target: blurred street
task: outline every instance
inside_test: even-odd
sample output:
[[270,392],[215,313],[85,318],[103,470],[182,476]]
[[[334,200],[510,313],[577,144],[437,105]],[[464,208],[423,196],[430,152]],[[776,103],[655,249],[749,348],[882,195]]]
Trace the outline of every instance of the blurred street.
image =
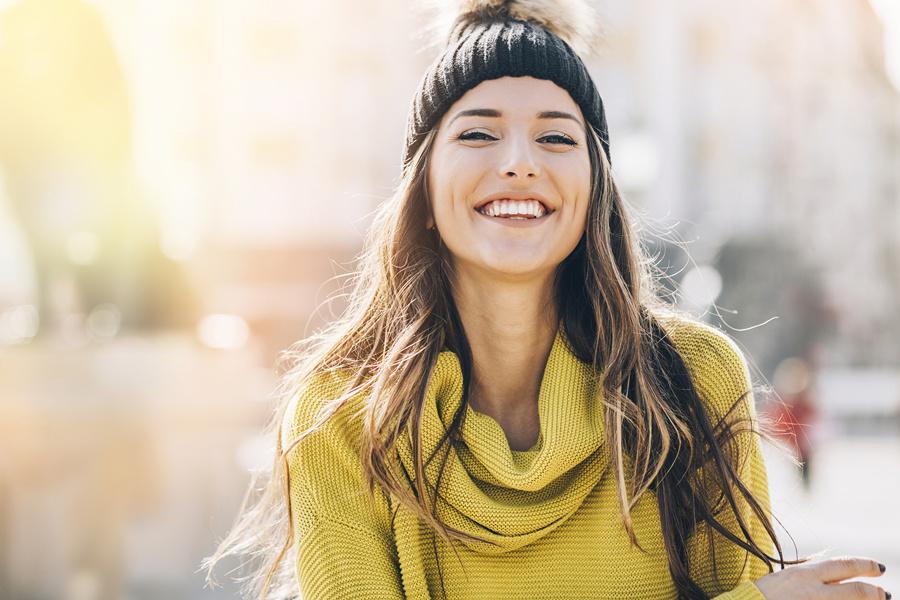
[[870,557],[888,566],[882,577],[861,579],[881,586],[896,595],[900,589],[900,519],[897,515],[900,504],[900,437],[895,429],[894,435],[874,437],[855,436],[831,438],[821,444],[816,457],[815,471],[810,491],[803,490],[797,469],[769,444],[763,446],[769,472],[773,511],[793,537],[793,543],[776,523],[785,558],[795,558],[794,543],[800,556],[826,551],[822,559],[847,554]]
[[233,585],[215,593],[202,591],[203,578],[193,572],[232,519],[246,486],[249,469],[262,467],[261,456],[272,449],[260,446],[253,433],[261,427],[271,407],[265,402],[274,380],[267,371],[253,368],[252,351],[223,352],[201,347],[198,342],[182,335],[124,337],[75,352],[45,342],[11,350],[0,350],[0,434],[3,440],[0,486],[0,598],[92,599],[236,597]]

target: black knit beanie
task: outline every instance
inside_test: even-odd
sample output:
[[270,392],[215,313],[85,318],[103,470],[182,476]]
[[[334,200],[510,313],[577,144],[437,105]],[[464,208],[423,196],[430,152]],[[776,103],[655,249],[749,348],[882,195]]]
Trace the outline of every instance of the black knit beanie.
[[403,158],[404,166],[412,159],[425,136],[440,120],[449,107],[469,90],[484,81],[509,76],[530,76],[551,81],[568,91],[588,122],[597,130],[607,159],[611,162],[607,124],[602,99],[582,60],[569,43],[582,43],[586,50],[590,49],[592,25],[593,12],[587,2],[556,0],[471,0],[464,2],[454,21],[447,45],[426,71],[411,102],[406,128],[406,140]]

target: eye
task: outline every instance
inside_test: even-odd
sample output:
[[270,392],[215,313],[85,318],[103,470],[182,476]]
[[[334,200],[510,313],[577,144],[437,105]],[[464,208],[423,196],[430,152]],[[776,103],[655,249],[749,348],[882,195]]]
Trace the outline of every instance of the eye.
[[[479,131],[468,131],[459,135],[456,139],[463,140],[483,140],[487,139],[490,140],[497,139],[483,132]],[[484,136],[482,137],[476,137],[478,136]]]
[[545,136],[539,139],[552,139],[556,140],[549,143],[558,144],[565,144],[575,146],[578,144],[573,140],[567,136],[554,134],[552,135]]

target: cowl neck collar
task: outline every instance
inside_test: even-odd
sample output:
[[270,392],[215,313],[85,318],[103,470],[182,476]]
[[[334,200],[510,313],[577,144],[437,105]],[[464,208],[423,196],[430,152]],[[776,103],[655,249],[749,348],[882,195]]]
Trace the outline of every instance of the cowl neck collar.
[[[609,453],[604,439],[601,378],[592,374],[590,366],[574,355],[560,323],[542,376],[538,400],[540,435],[534,447],[524,451],[512,451],[501,425],[490,416],[476,411],[467,404],[459,441],[452,444],[441,479],[441,497],[436,508],[438,516],[449,526],[493,542],[467,541],[461,542],[477,553],[496,555],[520,548],[550,533],[576,511],[601,477],[608,463]],[[427,386],[423,405],[421,444],[423,461],[432,453],[462,402],[463,384],[461,364],[455,351],[443,350],[439,354]],[[415,480],[415,471],[409,436],[400,436],[397,451],[408,476]],[[447,448],[438,453],[426,469],[428,484],[434,485]]]

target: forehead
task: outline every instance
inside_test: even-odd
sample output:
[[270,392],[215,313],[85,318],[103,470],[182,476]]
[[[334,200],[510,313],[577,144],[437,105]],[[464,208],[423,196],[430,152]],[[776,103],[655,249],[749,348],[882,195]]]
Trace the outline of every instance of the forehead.
[[571,113],[583,120],[583,116],[577,104],[566,90],[551,81],[528,76],[518,77],[505,76],[501,78],[484,81],[470,89],[447,110],[442,119],[442,124],[447,123],[461,110],[483,108],[499,110],[504,116],[533,118],[541,111],[557,110]]

